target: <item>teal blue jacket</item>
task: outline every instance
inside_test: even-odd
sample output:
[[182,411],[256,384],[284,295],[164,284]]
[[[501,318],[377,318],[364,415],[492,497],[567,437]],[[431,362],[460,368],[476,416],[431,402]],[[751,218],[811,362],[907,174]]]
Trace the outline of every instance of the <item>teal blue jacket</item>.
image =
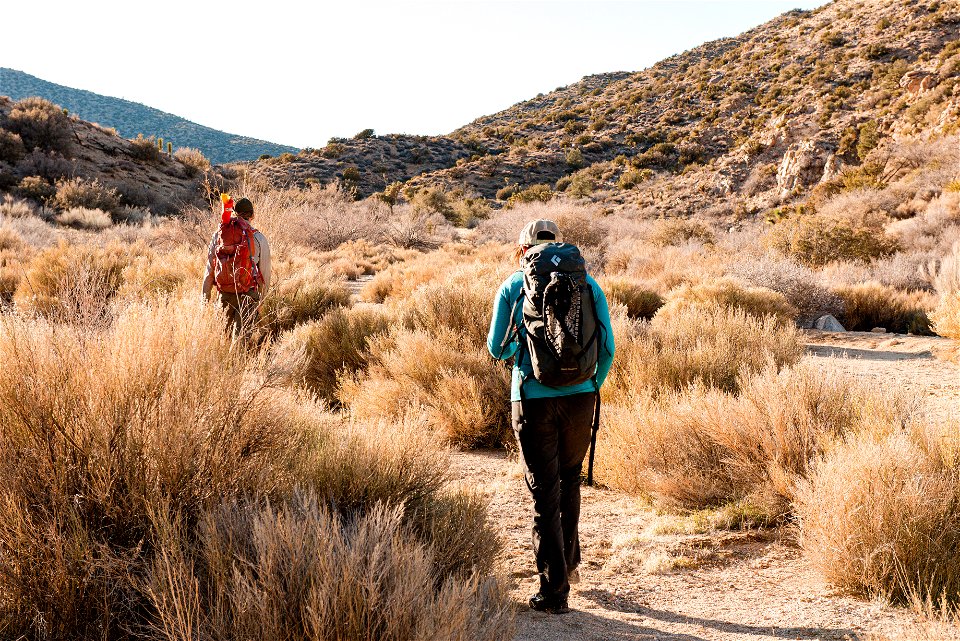
[[[515,305],[523,291],[523,271],[517,271],[502,284],[495,298],[493,314],[487,340],[488,351],[496,358],[505,360],[515,355],[519,346],[516,338],[503,347],[504,341],[513,334],[515,328],[520,327],[519,340],[525,341],[522,319],[522,305]],[[552,387],[541,384],[533,378],[533,370],[529,355],[525,348],[513,366],[511,401],[520,401],[520,384],[523,380],[524,398],[541,398],[565,396],[581,393],[598,391],[591,379],[576,386]],[[614,357],[615,347],[607,300],[601,288],[591,276],[586,277],[593,290],[597,319],[601,327],[602,341],[596,373],[597,387],[601,386],[609,373]],[[516,306],[515,317],[511,319],[511,312]]]

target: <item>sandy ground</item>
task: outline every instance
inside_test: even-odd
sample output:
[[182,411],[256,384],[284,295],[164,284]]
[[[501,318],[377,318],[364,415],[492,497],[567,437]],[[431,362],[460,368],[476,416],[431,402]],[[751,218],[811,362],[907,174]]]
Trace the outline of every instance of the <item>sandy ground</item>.
[[[664,518],[625,494],[603,489],[584,488],[581,535],[584,551],[581,582],[571,591],[572,612],[562,616],[541,614],[525,608],[526,598],[536,591],[537,583],[529,539],[530,503],[517,462],[505,452],[455,453],[453,474],[468,485],[481,488],[490,497],[493,517],[502,527],[506,548],[504,556],[505,568],[514,581],[513,595],[518,604],[516,641],[595,640],[636,640],[691,641],[749,639],[861,639],[871,632],[896,635],[914,620],[910,612],[878,602],[867,602],[836,594],[805,562],[791,530],[694,534],[655,534]],[[808,332],[808,361],[836,367],[862,378],[900,385],[923,395],[936,415],[960,415],[960,367],[955,363],[956,343],[943,339],[873,334]]]

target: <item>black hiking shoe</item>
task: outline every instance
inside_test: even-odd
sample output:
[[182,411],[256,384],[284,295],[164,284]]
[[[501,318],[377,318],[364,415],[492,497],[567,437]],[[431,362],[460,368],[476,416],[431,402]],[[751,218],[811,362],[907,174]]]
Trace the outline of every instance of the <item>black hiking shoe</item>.
[[538,593],[529,598],[529,607],[534,610],[551,614],[564,614],[570,612],[567,598],[553,598],[547,597]]

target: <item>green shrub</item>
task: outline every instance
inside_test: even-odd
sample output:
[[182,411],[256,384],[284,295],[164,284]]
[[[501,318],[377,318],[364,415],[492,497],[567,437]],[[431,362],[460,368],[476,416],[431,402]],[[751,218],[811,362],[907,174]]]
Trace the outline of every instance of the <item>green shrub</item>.
[[774,225],[767,235],[767,242],[774,249],[785,256],[791,257],[809,266],[818,267],[836,261],[867,261],[893,254],[898,248],[897,240],[886,237],[882,229],[856,225],[850,221],[830,219],[817,215],[792,217]]
[[130,155],[134,158],[143,162],[158,163],[161,161],[161,150],[162,143],[154,136],[145,137],[141,132],[135,139],[130,139]]
[[584,166],[585,162],[582,152],[578,149],[574,148],[567,153],[565,159],[567,166],[574,169],[578,169]]
[[644,287],[634,280],[626,277],[603,277],[599,283],[610,302],[623,305],[626,309],[628,318],[650,320],[663,305],[665,301],[659,294]]
[[631,189],[645,182],[653,177],[654,173],[651,169],[629,169],[622,174],[618,180],[617,185],[619,189]]
[[497,200],[507,201],[515,195],[520,189],[519,184],[512,184],[501,188],[497,191],[495,196]]
[[361,131],[354,136],[354,140],[363,140],[371,138],[374,136],[374,129],[368,128]]
[[45,179],[40,176],[29,176],[22,178],[15,190],[19,196],[45,203],[55,196],[57,189]]
[[522,190],[518,191],[509,197],[508,204],[512,205],[518,203],[541,202],[549,202],[554,196],[554,192],[551,190],[549,185],[543,184],[536,184]]

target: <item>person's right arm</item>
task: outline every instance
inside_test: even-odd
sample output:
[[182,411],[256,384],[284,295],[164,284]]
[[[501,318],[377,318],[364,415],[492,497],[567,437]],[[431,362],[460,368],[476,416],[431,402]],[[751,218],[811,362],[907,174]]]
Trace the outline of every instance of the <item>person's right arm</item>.
[[508,359],[514,355],[518,347],[515,337],[504,347],[504,342],[514,329],[511,314],[513,310],[513,302],[510,298],[512,278],[508,278],[499,289],[494,300],[493,312],[487,339],[488,350],[493,357],[502,360]]

